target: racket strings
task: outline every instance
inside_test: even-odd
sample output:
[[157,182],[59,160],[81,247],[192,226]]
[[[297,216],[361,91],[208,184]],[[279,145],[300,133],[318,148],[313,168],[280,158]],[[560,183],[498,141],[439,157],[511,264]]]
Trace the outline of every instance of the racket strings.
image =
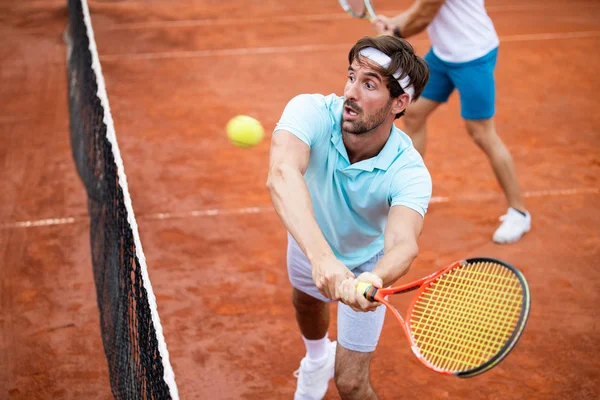
[[[462,334],[456,335],[454,340],[447,340],[447,338],[440,336],[440,331],[433,335],[435,341],[429,342],[426,349],[432,352],[437,351],[439,360],[435,361],[443,368],[451,370],[461,369],[461,365],[457,365],[457,362],[460,362],[460,357],[470,359],[477,363],[479,361],[483,362],[486,359],[477,360],[477,351],[481,350],[481,347],[485,345],[489,346],[489,343],[484,343],[486,338],[468,333],[465,329],[473,330],[474,325],[473,318],[463,317]],[[464,347],[462,348],[455,346],[457,341],[471,341],[479,344],[473,347],[467,352],[463,351]],[[439,330],[443,329],[450,332],[454,327],[446,323],[438,325]],[[454,319],[457,313],[465,313],[464,308],[465,302],[462,305],[463,311],[456,307]]]
[[[464,297],[462,303],[457,303],[456,307],[450,309],[449,319],[442,320],[438,323],[436,331],[431,332],[432,334],[428,337],[436,340],[429,341],[426,348],[430,351],[438,351],[439,360],[436,361],[446,369],[450,369],[455,366],[446,365],[453,360],[457,360],[456,353],[454,358],[451,358],[448,353],[452,350],[460,355],[469,357],[471,355],[463,351],[463,349],[453,346],[457,340],[477,340],[473,335],[465,335],[465,325],[470,327],[472,318],[467,318],[465,309],[466,305],[472,302],[474,296]],[[447,332],[453,330],[454,324],[450,325],[450,321],[462,313],[463,318],[462,322],[463,324],[462,335],[457,335],[453,341],[441,336],[442,329]],[[428,303],[429,306],[435,306],[435,301],[443,302],[447,302],[446,295],[450,292],[446,291],[438,291],[443,296],[431,296]],[[433,311],[427,310],[428,314]]]
[[[469,356],[474,359],[475,362],[484,362],[487,358],[485,354],[481,355],[481,359],[477,360],[477,351],[479,351],[486,346],[490,346],[489,340],[494,340],[494,338],[489,336],[487,337],[480,335],[465,335],[465,331],[467,333],[472,332],[475,327],[475,323],[480,321],[474,321],[472,312],[469,313],[470,310],[466,308],[467,305],[473,303],[479,306],[481,296],[475,296],[471,295],[457,307],[453,310],[455,311],[453,318],[455,318],[462,313],[462,335],[457,335],[458,340],[465,341],[472,341],[477,344],[473,346],[470,353],[461,352],[454,345],[454,348],[446,349],[446,353],[449,350],[456,350],[462,357]],[[461,365],[457,364],[460,360],[456,357],[454,359],[450,357],[444,357],[445,353],[440,356],[446,360],[442,365],[445,368],[453,370],[456,369],[461,369]],[[438,349],[443,348],[443,344],[448,345],[447,340],[446,343],[442,343],[442,346],[429,346]],[[453,327],[446,325],[444,329],[448,330]],[[486,311],[479,307],[480,311]],[[452,364],[452,360],[454,360],[454,364]],[[438,341],[440,338],[438,334]]]
[[465,371],[481,365],[499,352],[511,336],[519,320],[522,307],[523,291],[520,281],[511,270],[493,262],[480,262],[451,270],[430,285],[415,303],[409,318],[410,324],[414,339],[421,354],[428,362],[438,368],[449,371]]
[[[463,322],[462,331],[463,335],[458,335],[458,340],[477,340],[480,344],[482,341],[482,337],[474,337],[474,335],[465,335],[465,328],[472,330],[474,325],[473,323],[472,312],[471,315],[463,316]],[[467,305],[477,301],[477,298],[482,296],[473,296],[473,291],[470,296],[464,297],[462,302],[457,304],[459,305],[453,309],[452,318],[456,318],[460,313],[464,314],[468,311],[466,307]],[[444,349],[444,345],[448,345],[448,343],[444,343],[443,339],[441,343],[430,343],[430,349]],[[447,331],[452,328],[447,322],[444,324],[439,324],[438,328],[443,329]],[[444,354],[440,354],[441,358],[448,360],[452,359]],[[439,329],[435,338],[439,341],[443,338],[438,334],[440,333]],[[452,369],[457,367],[450,365],[444,365],[444,367]],[[458,351],[463,356],[471,354]],[[443,293],[448,293],[447,291]]]
[[[496,313],[505,314],[511,312],[510,304],[521,299],[521,294],[517,292],[512,294],[490,290],[486,293],[497,296],[502,294],[505,298],[492,305],[488,302],[481,302],[484,296],[473,292],[471,297],[465,299],[460,305],[463,308],[456,307],[452,310],[455,314],[461,312],[464,318],[462,322],[467,325],[472,325],[479,324],[479,318],[483,318],[485,323],[488,319],[490,323],[501,322],[489,316]],[[434,292],[424,294],[429,297],[427,305],[430,307],[434,304],[434,301],[446,301]],[[478,306],[477,313],[472,312],[464,307],[469,301],[478,302]],[[428,309],[423,308],[421,304],[416,304],[414,309],[427,313]],[[449,320],[443,321],[441,325],[451,322]]]

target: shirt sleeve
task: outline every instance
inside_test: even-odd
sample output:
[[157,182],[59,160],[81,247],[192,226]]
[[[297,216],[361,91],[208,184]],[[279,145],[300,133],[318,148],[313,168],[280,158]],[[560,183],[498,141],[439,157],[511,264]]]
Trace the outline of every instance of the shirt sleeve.
[[410,164],[405,166],[397,171],[392,182],[390,194],[390,206],[400,205],[405,206],[416,211],[424,217],[426,213],[432,194],[432,181],[429,172],[420,157],[415,157],[415,161]]
[[290,132],[311,147],[326,136],[330,129],[331,121],[323,96],[314,94],[302,94],[291,99],[285,108],[281,117],[274,130],[274,134],[281,129]]

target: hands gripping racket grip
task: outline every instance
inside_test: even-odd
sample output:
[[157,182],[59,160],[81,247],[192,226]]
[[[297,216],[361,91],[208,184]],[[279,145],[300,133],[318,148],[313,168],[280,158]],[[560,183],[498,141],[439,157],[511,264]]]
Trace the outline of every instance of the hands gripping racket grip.
[[357,291],[361,293],[364,297],[370,301],[378,301],[375,297],[378,291],[378,289],[371,284],[371,283],[359,281],[357,285]]

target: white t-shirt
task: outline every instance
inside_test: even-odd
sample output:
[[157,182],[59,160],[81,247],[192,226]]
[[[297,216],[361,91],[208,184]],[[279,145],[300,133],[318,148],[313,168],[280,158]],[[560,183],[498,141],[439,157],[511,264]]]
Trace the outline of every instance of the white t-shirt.
[[484,0],[446,0],[427,29],[431,41],[434,54],[444,61],[449,62],[461,63],[471,61],[481,57],[488,53],[499,45],[499,40],[492,21],[485,10]]

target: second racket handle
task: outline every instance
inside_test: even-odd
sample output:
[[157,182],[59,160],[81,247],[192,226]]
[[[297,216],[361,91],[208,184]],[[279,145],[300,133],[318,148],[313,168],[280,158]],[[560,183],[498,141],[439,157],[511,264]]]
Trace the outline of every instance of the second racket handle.
[[375,298],[376,292],[377,294],[378,289],[371,284],[371,283],[359,281],[356,287],[358,292],[362,294],[364,297],[370,301],[376,301]]

